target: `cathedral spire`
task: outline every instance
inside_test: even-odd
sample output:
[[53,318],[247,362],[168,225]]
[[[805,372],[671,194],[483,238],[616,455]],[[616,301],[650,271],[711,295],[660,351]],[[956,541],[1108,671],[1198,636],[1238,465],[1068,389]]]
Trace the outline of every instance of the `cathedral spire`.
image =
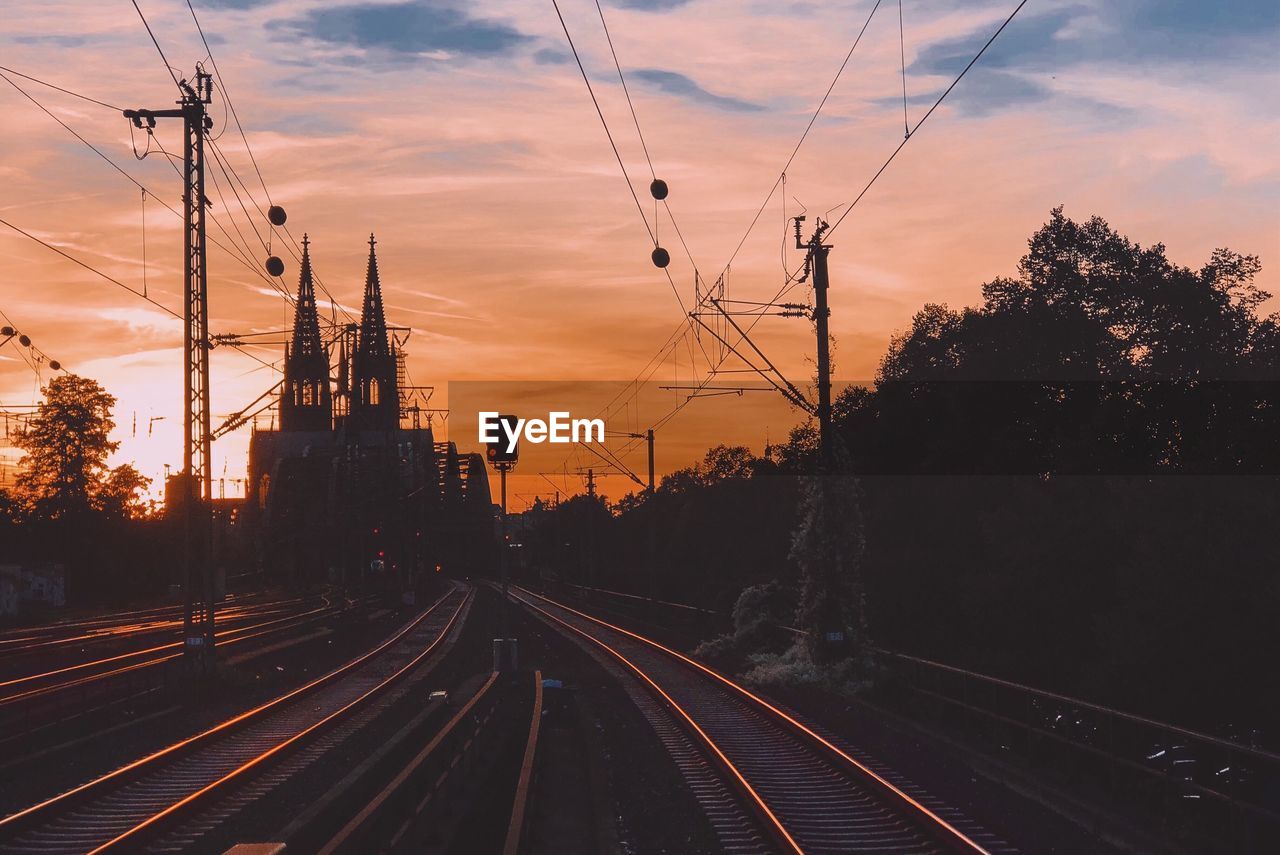
[[375,248],[376,241],[372,232],[369,239],[370,250],[367,271],[362,312],[360,336],[358,347],[360,351],[368,355],[379,356],[388,355],[390,351]]
[[322,351],[318,315],[309,250],[309,239],[305,232],[302,242],[303,250],[299,283],[295,307],[292,341],[292,353],[297,356],[309,356]]
[[356,347],[352,360],[352,397],[349,424],[357,430],[390,430],[398,427],[400,415],[398,391],[397,358],[391,342],[386,322],[375,248],[376,240],[371,233],[369,240],[370,249],[361,319]]
[[294,317],[291,345],[286,351],[284,384],[281,401],[281,430],[329,430],[332,423],[332,403],[329,382],[328,356],[321,341],[309,249],[309,239],[304,233],[302,261]]

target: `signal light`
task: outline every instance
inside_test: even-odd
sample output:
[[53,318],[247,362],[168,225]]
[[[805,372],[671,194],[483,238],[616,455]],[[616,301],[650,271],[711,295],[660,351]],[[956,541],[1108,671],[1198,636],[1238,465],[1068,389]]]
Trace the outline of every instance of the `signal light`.
[[515,442],[514,448],[511,447],[510,438],[516,436],[515,429],[519,420],[517,416],[506,414],[501,414],[497,417],[501,425],[496,441],[486,443],[486,458],[490,464],[512,466],[519,460],[519,441]]

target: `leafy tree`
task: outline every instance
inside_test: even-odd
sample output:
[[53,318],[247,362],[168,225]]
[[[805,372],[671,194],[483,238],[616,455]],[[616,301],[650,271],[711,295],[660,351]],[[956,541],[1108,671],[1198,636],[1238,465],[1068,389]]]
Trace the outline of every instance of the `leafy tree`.
[[840,647],[865,657],[867,639],[863,585],[861,577],[865,538],[859,503],[859,490],[847,455],[837,442],[832,454],[833,465],[830,471],[803,477],[801,482],[798,524],[793,535],[789,557],[799,568],[801,581],[800,600],[797,616],[812,661],[820,663],[826,659],[827,635],[840,632],[846,642]]
[[31,516],[38,520],[71,520],[98,511],[121,516],[131,516],[142,512],[141,493],[150,482],[129,465],[108,469],[107,459],[120,445],[108,438],[115,425],[111,415],[116,399],[94,380],[69,374],[53,378],[44,390],[45,398],[25,428],[17,433],[16,444],[26,452],[17,481],[19,492]]

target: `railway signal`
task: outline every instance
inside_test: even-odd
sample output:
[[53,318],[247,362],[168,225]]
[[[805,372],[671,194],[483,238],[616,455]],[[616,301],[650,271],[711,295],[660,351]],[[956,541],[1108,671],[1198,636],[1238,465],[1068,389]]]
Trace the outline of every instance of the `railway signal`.
[[501,499],[499,564],[502,590],[502,638],[494,639],[494,668],[501,672],[514,671],[516,667],[516,640],[510,637],[509,611],[510,607],[508,596],[509,588],[507,516],[507,473],[515,467],[519,457],[518,416],[503,414],[497,417],[500,427],[496,440],[486,443],[486,459],[500,475],[500,495]]

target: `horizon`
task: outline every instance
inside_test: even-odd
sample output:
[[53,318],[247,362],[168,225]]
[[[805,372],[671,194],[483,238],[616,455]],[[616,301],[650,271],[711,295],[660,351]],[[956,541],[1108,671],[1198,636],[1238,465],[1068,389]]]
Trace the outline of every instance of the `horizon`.
[[[215,134],[245,193],[266,207],[257,167],[297,240],[309,233],[315,272],[342,309],[358,315],[368,232],[375,231],[389,323],[410,327],[408,368],[414,382],[437,387],[474,381],[621,381],[636,375],[682,321],[670,284],[648,259],[651,246],[555,16],[523,4],[317,4],[251,1],[197,5],[199,19],[254,154],[251,162],[220,90],[214,96]],[[869,192],[833,239],[831,295],[838,378],[871,377],[889,341],[925,303],[974,305],[982,282],[1014,273],[1027,239],[1060,203],[1078,221],[1095,214],[1141,245],[1165,242],[1172,262],[1196,268],[1220,245],[1262,257],[1259,288],[1280,291],[1275,267],[1280,170],[1266,153],[1280,144],[1280,128],[1257,103],[1274,103],[1280,76],[1267,50],[1278,21],[1270,4],[1244,2],[1229,14],[1186,4],[1045,3],[1029,4]],[[770,187],[873,5],[866,2],[775,10],[706,2],[608,3],[609,29],[656,174],[669,184],[679,239],[664,212],[658,221],[658,241],[670,251],[672,282],[686,305],[694,300],[694,269],[681,244],[686,242],[704,280],[713,282]],[[785,217],[840,212],[902,138],[904,69],[907,119],[912,125],[1013,4],[906,3],[900,60],[896,15],[879,10],[728,274],[736,298],[765,300],[798,259]],[[114,462],[135,462],[160,496],[165,463],[180,469],[181,323],[14,231],[0,228],[0,307],[42,352],[117,396]],[[167,308],[180,308],[180,227],[155,199],[142,193],[6,82],[6,187],[0,217],[133,287],[146,292]],[[168,104],[171,83],[143,25],[130,10],[19,3],[0,34],[4,67],[125,108]],[[245,232],[247,263],[210,248],[211,332],[252,333],[289,327],[289,306],[255,272],[266,258],[221,174],[226,203],[214,192],[210,236],[234,244],[234,222]],[[159,153],[134,161],[128,124],[119,114],[5,72],[15,82],[168,204],[178,205],[179,180]],[[594,5],[566,2],[564,15],[634,187],[645,203],[649,171]],[[248,404],[276,380],[281,347],[213,351],[213,424]],[[185,73],[206,53],[185,3],[148,1],[142,7],[169,62]],[[698,402],[662,428],[659,475],[697,462],[721,402]],[[810,382],[812,335],[807,324],[769,318],[754,336],[785,375],[803,386]],[[40,381],[15,344],[0,350],[0,403],[33,404]],[[250,427],[214,443],[214,475],[243,478]],[[701,357],[674,347],[662,374],[691,378]],[[770,418],[740,435],[754,449],[790,428]],[[281,285],[294,291],[299,272],[279,233],[272,248],[287,263]],[[181,128],[161,121],[155,136],[170,152],[181,146]],[[628,490],[626,477],[610,475],[610,493]]]

